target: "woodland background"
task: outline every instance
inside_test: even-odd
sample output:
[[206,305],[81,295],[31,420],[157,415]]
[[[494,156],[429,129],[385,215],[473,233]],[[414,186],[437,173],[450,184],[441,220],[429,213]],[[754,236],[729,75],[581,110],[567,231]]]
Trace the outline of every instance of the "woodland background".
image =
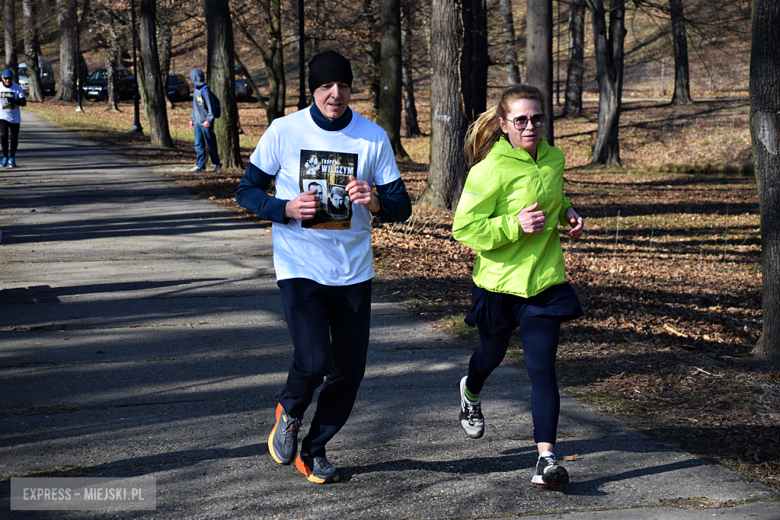
[[[583,26],[582,111],[565,118],[565,93],[570,61],[570,15],[577,2],[553,1],[551,25],[555,144],[567,154],[566,190],[587,220],[586,236],[578,243],[564,242],[568,276],[586,308],[587,316],[564,327],[558,370],[564,389],[646,432],[780,489],[780,374],[774,364],[750,355],[763,327],[760,216],[749,125],[750,100],[751,1],[686,1],[682,4],[688,44],[689,91],[696,103],[670,104],[675,88],[675,50],[669,1],[626,3],[623,90],[619,127],[621,164],[595,168],[591,163],[599,129],[598,74],[590,13]],[[241,128],[234,166],[217,173],[189,174],[194,157],[188,103],[167,103],[164,113],[170,141],[152,133],[147,101],[141,103],[143,134],[129,132],[134,120],[133,102],[84,103],[83,112],[74,111],[73,95],[28,105],[30,110],[126,154],[261,226],[268,226],[232,202],[242,169],[270,118],[295,111],[300,99],[298,2],[264,1],[224,3],[229,7],[234,62],[257,87],[251,100],[236,100],[235,124]],[[475,349],[475,333],[461,323],[469,304],[474,253],[451,238],[452,208],[429,200],[432,120],[432,41],[441,36],[432,26],[435,3],[403,1],[401,5],[404,61],[408,69],[401,82],[399,140],[407,156],[399,165],[416,206],[408,223],[375,226],[376,293],[401,303]],[[378,120],[382,5],[378,0],[348,1],[312,0],[305,2],[304,57],[332,48],[351,58],[355,71],[353,109]],[[157,0],[154,32],[161,74],[209,68],[209,27],[203,12],[219,2],[175,2]],[[486,96],[490,105],[516,75],[527,81],[527,2],[493,0],[484,2],[488,58]],[[77,1],[81,68],[131,65],[130,2]],[[50,0],[6,1],[3,21],[7,23],[9,3],[20,13],[29,5],[40,42],[40,56],[62,71],[62,22],[75,4]],[[23,59],[24,37],[9,38],[6,30],[6,62],[10,47]],[[522,365],[522,347],[517,337],[506,362]],[[26,17],[16,14],[16,34],[25,33]],[[514,37],[506,37],[507,5]],[[143,100],[153,90],[141,84]]]

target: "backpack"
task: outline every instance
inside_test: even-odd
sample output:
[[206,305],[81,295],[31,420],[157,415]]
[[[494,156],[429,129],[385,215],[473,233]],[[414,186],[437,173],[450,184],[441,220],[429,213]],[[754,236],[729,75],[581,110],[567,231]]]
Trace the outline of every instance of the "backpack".
[[[221,117],[221,106],[219,101],[216,95],[210,89],[208,90],[212,113],[215,119]],[[201,103],[206,104],[202,101],[203,99],[203,90],[208,85],[204,85],[201,90],[201,93],[200,97]]]

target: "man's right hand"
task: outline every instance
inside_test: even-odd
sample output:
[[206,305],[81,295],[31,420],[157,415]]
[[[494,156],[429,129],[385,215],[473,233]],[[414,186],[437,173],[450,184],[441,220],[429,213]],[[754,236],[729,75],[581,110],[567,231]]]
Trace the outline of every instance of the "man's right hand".
[[189,127],[190,129],[194,129],[194,123],[191,119],[189,122]]
[[316,188],[302,193],[292,200],[287,202],[285,208],[284,217],[299,220],[305,220],[312,219],[321,205]]

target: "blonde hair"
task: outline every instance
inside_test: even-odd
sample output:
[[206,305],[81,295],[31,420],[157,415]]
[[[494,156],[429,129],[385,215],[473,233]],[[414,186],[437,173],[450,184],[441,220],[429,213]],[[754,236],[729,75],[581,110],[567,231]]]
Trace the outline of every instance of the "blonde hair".
[[540,90],[529,85],[517,85],[507,89],[502,93],[500,101],[481,115],[468,127],[464,146],[464,150],[469,167],[478,163],[486,157],[490,150],[503,134],[498,119],[505,119],[511,104],[520,99],[527,99],[539,101],[544,108],[544,97]]

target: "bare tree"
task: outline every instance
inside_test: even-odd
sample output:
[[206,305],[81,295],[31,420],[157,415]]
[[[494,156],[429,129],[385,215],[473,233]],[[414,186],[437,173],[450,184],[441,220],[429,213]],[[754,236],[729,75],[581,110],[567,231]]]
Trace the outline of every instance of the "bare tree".
[[57,6],[59,30],[60,58],[59,82],[60,86],[55,100],[72,102],[76,100],[76,79],[77,55],[76,51],[77,39],[75,23],[74,3],[70,0],[57,0]]
[[500,0],[502,42],[505,50],[504,52],[505,68],[508,85],[516,85],[521,83],[521,79],[518,64],[518,60],[514,22],[512,0]]
[[[672,104],[691,104],[689,56],[688,47],[690,34],[692,42],[696,40],[701,42],[697,52],[706,48],[724,50],[730,46],[729,41],[734,38],[745,42],[750,38],[748,20],[751,2],[749,0],[737,2],[713,2],[706,0],[633,0],[633,5],[645,15],[651,18],[668,18],[670,23],[665,20],[656,20],[659,27],[657,32],[634,44],[634,49],[650,44],[656,40],[668,40],[673,49],[675,69],[675,86]],[[639,41],[638,33],[632,35]]]
[[134,71],[134,73],[138,90],[138,94],[139,102],[142,103],[145,117],[148,119],[148,111],[149,105],[147,101],[147,94],[145,86],[145,82],[141,80],[145,75],[144,60],[143,53],[140,53],[137,58],[136,67],[138,69]]
[[461,56],[460,70],[461,78],[461,90],[464,107],[464,113],[469,123],[473,121],[487,109],[487,98],[488,68],[491,63],[488,51],[487,6],[485,0],[461,0],[461,21],[463,29],[463,52]]
[[16,74],[18,66],[18,62],[16,50],[15,12],[15,4],[14,0],[4,0],[4,25],[5,47],[5,64],[6,68],[10,68]]
[[402,84],[404,103],[404,126],[406,133],[406,137],[417,137],[422,135],[418,122],[415,100],[413,70],[412,64],[413,56],[411,45],[413,37],[412,32],[412,16],[413,10],[410,5],[411,0],[402,0],[401,5],[402,16],[401,23],[402,79]]
[[238,129],[239,125],[238,112],[235,94],[235,64],[233,51],[234,45],[231,16],[228,0],[202,0],[203,11],[207,22],[208,75],[209,85],[220,101],[222,108],[222,116],[215,121],[215,129],[223,167],[230,168],[242,168],[242,163],[240,153]]
[[625,28],[625,0],[609,0],[609,27],[607,27],[606,11],[603,0],[587,0],[591,11],[599,88],[599,111],[597,140],[593,152],[592,165],[622,164],[619,152],[619,124],[623,81]]
[[383,87],[380,91],[377,116],[377,124],[383,128],[387,134],[397,160],[406,162],[410,159],[403,147],[400,140],[401,110],[402,106],[401,99],[401,17],[400,0],[381,0],[381,60],[380,83]]
[[167,94],[167,85],[170,68],[173,40],[173,32],[170,23],[160,23],[158,17],[158,28],[157,35],[160,69],[165,95],[166,108],[171,110],[174,106],[172,101]]
[[[357,0],[350,3],[339,0],[311,0],[306,3],[307,53],[331,49],[342,53],[351,60],[355,79],[354,83],[355,93],[360,93],[370,101],[370,107],[364,115],[370,118],[376,118],[380,88],[381,53],[380,36],[380,0]],[[409,65],[416,75],[427,75],[430,68],[428,37],[430,25],[430,10],[433,4],[427,1],[403,0],[402,7],[409,15],[411,42],[404,45],[403,51],[410,55]],[[408,94],[411,83],[404,81],[404,85]]]
[[158,21],[157,40],[159,56],[160,68],[162,77],[166,80],[170,70],[172,57],[173,37],[173,33],[171,25],[168,23],[161,23],[161,18],[158,16]]
[[378,30],[372,0],[362,0],[362,16],[365,27],[363,38],[366,43],[367,57],[367,77],[370,91],[371,109],[372,116],[377,114],[379,105],[380,84],[381,58],[381,47],[378,36],[380,31]]
[[25,58],[27,67],[28,87],[28,92],[26,96],[29,101],[40,102],[44,100],[40,77],[39,59],[40,53],[40,45],[37,27],[37,20],[34,5],[34,0],[23,0]]
[[167,109],[174,109],[174,104],[167,94],[168,90],[167,85],[173,59],[173,54],[175,34],[176,28],[182,25],[181,22],[185,19],[194,15],[189,13],[187,8],[191,5],[190,0],[158,0],[156,8],[157,30],[157,42],[161,75],[166,94],[165,99]]
[[575,118],[582,115],[582,99],[584,64],[584,36],[586,5],[584,0],[572,0],[569,13],[569,46],[568,63],[564,106],[562,115],[567,118]]
[[[281,0],[259,0],[259,6],[263,16],[263,32],[267,40],[267,45],[261,42],[252,34],[255,32],[249,22],[238,16],[234,26],[261,56],[263,61],[269,85],[269,100],[266,104],[259,92],[254,88],[258,101],[265,110],[269,123],[275,119],[284,116],[284,112],[286,100],[286,85],[283,46]],[[248,70],[242,61],[238,60],[250,87],[254,84]]]
[[552,36],[553,21],[552,12],[552,0],[527,0],[527,75],[526,79],[527,83],[540,89],[544,96],[545,100],[544,112],[547,116],[543,135],[550,145],[554,144],[553,93],[553,69]]
[[454,209],[460,196],[468,171],[467,164],[463,152],[463,144],[468,124],[463,108],[461,89],[460,74],[463,46],[463,28],[461,20],[461,4],[456,0],[437,0],[432,3],[431,30],[431,124],[432,132],[429,177],[424,198],[435,207]]
[[675,86],[672,103],[674,105],[690,104],[692,100],[690,93],[689,70],[686,26],[683,5],[683,0],[669,0],[675,62]]
[[106,50],[106,63],[108,95],[107,111],[120,112],[116,103],[117,96],[116,73],[118,66],[121,50],[125,42],[129,16],[127,12],[129,6],[123,2],[119,3],[112,0],[92,0],[92,8],[88,22],[94,43]]
[[152,144],[166,148],[176,148],[169,132],[165,99],[165,88],[162,80],[159,62],[156,33],[156,0],[141,0],[140,5],[139,27],[143,65],[143,70],[141,81],[144,86],[147,118],[148,116]]
[[780,63],[777,58],[780,54],[780,37],[777,30],[780,25],[780,4],[775,0],[753,0],[751,60],[750,67],[750,124],[756,175],[759,195],[761,220],[763,332],[753,353],[780,359],[780,192],[777,188],[780,184],[780,87]]
[[120,112],[117,103],[118,92],[117,91],[117,72],[120,48],[119,47],[119,39],[115,33],[109,41],[109,46],[107,50],[106,64],[107,82],[107,93],[108,99],[106,111]]

